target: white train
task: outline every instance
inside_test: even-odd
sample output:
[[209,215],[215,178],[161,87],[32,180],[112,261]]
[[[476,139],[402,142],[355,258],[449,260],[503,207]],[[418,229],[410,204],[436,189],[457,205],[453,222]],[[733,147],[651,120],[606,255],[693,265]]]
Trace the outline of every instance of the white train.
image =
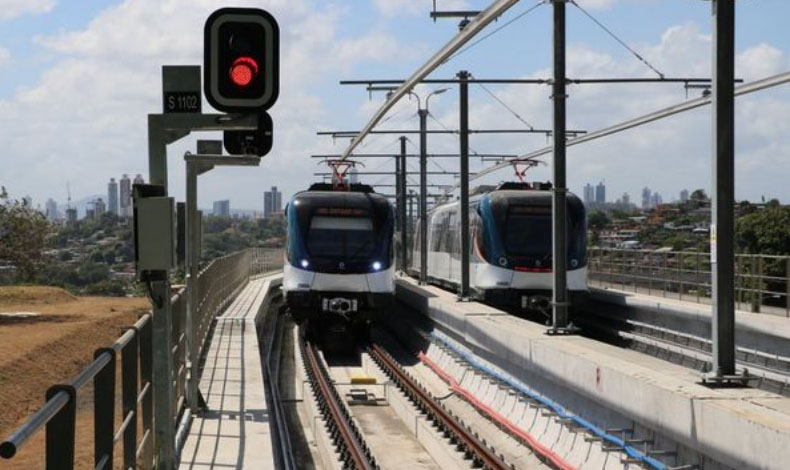
[[[473,297],[489,303],[506,307],[545,311],[550,307],[552,283],[552,204],[551,185],[547,183],[505,183],[497,187],[479,187],[470,198],[470,286]],[[427,272],[430,282],[457,287],[460,283],[461,272],[460,233],[460,203],[456,201],[436,206],[428,215],[428,241]],[[586,220],[584,205],[575,195],[568,193],[568,284],[572,307],[581,305],[587,297]],[[420,237],[415,235],[411,258],[411,273],[420,271]],[[420,234],[419,223],[415,233]]]
[[311,320],[314,327],[346,328],[350,326],[364,331],[375,319],[377,313],[388,308],[394,299],[394,262],[393,244],[394,216],[392,206],[385,197],[374,193],[370,186],[353,184],[349,190],[333,190],[332,184],[314,184],[307,190],[295,194],[286,208],[287,226],[286,258],[284,266],[283,290],[286,304],[296,322]]

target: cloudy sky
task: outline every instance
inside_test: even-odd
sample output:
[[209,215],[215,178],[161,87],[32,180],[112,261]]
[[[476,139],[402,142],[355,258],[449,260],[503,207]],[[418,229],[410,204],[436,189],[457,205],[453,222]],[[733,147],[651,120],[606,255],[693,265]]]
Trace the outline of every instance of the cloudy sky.
[[[74,199],[106,192],[106,181],[123,173],[147,175],[146,114],[161,112],[161,64],[200,64],[202,60],[202,29],[206,16],[227,2],[207,0],[0,0],[0,181],[14,197],[29,195],[40,205],[48,196],[64,202],[69,180]],[[347,142],[314,135],[317,130],[356,130],[366,123],[383,98],[358,87],[340,87],[339,79],[405,78],[456,33],[456,20],[430,21],[431,0],[238,0],[234,6],[259,6],[275,14],[281,27],[281,98],[271,111],[275,124],[275,147],[258,169],[219,168],[200,178],[200,205],[209,208],[213,200],[230,198],[232,208],[261,210],[263,191],[276,184],[289,196],[317,178],[312,173],[323,170],[309,154],[342,151]],[[586,182],[606,181],[610,201],[627,191],[635,201],[644,185],[672,200],[681,189],[710,188],[710,108],[705,108],[569,150],[569,185],[577,193]],[[667,77],[704,77],[710,75],[710,2],[698,0],[576,0]],[[790,198],[790,85],[737,99],[737,198]],[[538,0],[523,0],[483,34],[519,19],[448,62],[431,76],[440,78],[468,69],[477,78],[523,77],[548,78],[551,74],[551,9],[546,4],[519,18]],[[737,18],[737,76],[749,81],[790,70],[790,36],[785,29],[790,7],[786,0],[738,1]],[[593,130],[687,99],[682,85],[574,85],[569,88],[569,128]],[[569,77],[649,77],[655,74],[573,6],[568,6]],[[470,87],[472,129],[551,126],[548,86]],[[525,153],[548,143],[543,135],[473,136],[470,144],[476,152]],[[431,99],[429,128],[458,127],[456,89]],[[195,135],[169,146],[170,192],[182,199],[184,187],[183,153],[195,147]],[[403,101],[390,114],[383,128],[417,128],[416,101]],[[366,139],[360,152],[398,152],[397,136],[383,135]],[[429,139],[429,152],[457,152],[457,137],[436,135]],[[484,8],[487,0],[437,0],[444,8]],[[393,169],[392,159],[367,160],[367,170]],[[455,169],[457,161],[442,159],[430,168]],[[534,170],[533,179],[548,179],[550,165]],[[511,179],[510,170],[502,170],[488,181]],[[364,177],[365,182],[392,183],[390,177]],[[520,119],[491,97],[489,91],[508,104]],[[451,177],[431,178],[437,184],[452,183]],[[416,150],[417,136],[411,136],[410,150]],[[429,93],[432,87],[420,87],[418,93]]]

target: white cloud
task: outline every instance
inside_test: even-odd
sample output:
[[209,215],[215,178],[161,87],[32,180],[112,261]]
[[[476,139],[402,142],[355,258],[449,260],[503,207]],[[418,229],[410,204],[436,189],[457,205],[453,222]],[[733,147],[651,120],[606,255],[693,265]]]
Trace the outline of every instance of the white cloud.
[[[202,64],[202,31],[206,16],[225,3],[219,0],[128,0],[100,12],[83,30],[62,32],[37,38],[38,44],[55,54],[55,62],[34,85],[22,89],[6,101],[0,101],[0,124],[4,129],[4,152],[0,159],[4,182],[10,189],[31,194],[40,202],[50,195],[62,200],[67,178],[75,195],[103,193],[105,181],[124,173],[147,173],[146,114],[161,112],[161,64]],[[365,32],[349,37],[338,34],[336,26],[343,21],[344,11],[331,5],[316,6],[308,0],[235,1],[236,6],[262,6],[277,16],[281,31],[281,91],[279,101],[271,111],[275,119],[275,147],[260,169],[216,170],[201,180],[201,192],[207,200],[230,197],[236,207],[259,207],[264,185],[275,184],[289,192],[304,188],[304,177],[316,169],[306,156],[316,147],[314,132],[334,117],[316,88],[357,64],[404,58],[415,53],[413,48],[401,48],[395,38],[380,32]],[[194,136],[170,146],[170,191],[179,196],[183,190],[183,152],[194,147]],[[12,165],[9,155],[26,156]],[[213,134],[201,134],[199,138],[212,138]],[[204,113],[211,110],[204,102]]]
[[28,13],[37,14],[46,13],[52,10],[55,4],[55,0],[0,0],[0,21],[3,21],[13,19]]

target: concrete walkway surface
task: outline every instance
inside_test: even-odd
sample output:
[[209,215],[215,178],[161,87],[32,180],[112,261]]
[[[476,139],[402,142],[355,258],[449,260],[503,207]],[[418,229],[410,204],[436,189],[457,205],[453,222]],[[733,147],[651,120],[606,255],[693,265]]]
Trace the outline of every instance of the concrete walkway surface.
[[258,341],[255,322],[272,281],[280,275],[253,278],[227,309],[217,319],[200,381],[200,389],[208,404],[208,411],[195,416],[181,453],[180,470],[203,470],[212,469],[233,470],[274,468],[269,417],[266,402]]

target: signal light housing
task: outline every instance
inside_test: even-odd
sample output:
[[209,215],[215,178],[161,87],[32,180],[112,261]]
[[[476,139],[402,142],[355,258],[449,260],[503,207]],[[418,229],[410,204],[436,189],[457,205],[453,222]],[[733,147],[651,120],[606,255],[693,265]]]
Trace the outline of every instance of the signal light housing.
[[204,92],[209,103],[217,110],[228,112],[250,112],[269,109],[277,99],[279,91],[279,28],[274,17],[264,10],[253,8],[222,8],[211,14],[206,22],[204,30]]

